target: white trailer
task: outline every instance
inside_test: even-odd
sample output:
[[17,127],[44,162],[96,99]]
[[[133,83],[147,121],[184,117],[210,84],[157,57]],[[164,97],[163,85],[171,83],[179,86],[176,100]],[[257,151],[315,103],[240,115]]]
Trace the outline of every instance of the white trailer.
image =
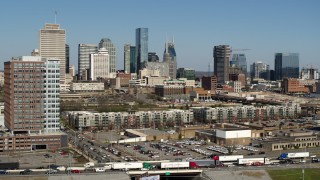
[[83,167],[67,167],[66,171],[67,169],[67,171],[76,170],[83,171],[86,169]]
[[288,153],[287,157],[290,158],[302,158],[309,157],[310,153],[309,155],[309,152],[297,152],[295,153]]
[[238,159],[238,165],[252,165],[254,163],[259,163],[266,164],[270,161],[269,160],[268,158],[240,158],[242,159]]
[[172,168],[170,169],[176,168],[174,169],[185,168],[189,168],[189,162],[162,162],[161,165],[161,169],[167,169]]
[[116,170],[119,169],[139,169],[143,168],[143,163],[135,162],[125,162],[123,163],[116,163],[112,164],[112,167],[111,168]]
[[87,162],[89,163],[85,163],[84,166],[86,168],[94,167],[95,166],[94,162]]
[[242,155],[230,155],[228,156],[219,156],[219,159],[217,159],[221,162],[235,161],[235,162],[239,159],[241,159],[245,157]]

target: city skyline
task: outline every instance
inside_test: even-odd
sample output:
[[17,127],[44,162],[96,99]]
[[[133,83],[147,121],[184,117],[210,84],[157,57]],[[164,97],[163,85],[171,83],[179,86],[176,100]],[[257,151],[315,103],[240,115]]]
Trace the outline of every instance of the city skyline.
[[[54,12],[57,11],[57,24],[66,31],[66,42],[70,47],[70,64],[77,66],[77,53],[78,44],[98,44],[100,39],[105,37],[110,38],[118,50],[116,56],[116,69],[123,69],[123,44],[135,44],[135,29],[141,27],[149,28],[149,37],[148,46],[149,52],[155,52],[161,56],[163,52],[163,43],[167,34],[175,37],[175,49],[178,55],[177,59],[178,67],[193,68],[198,71],[207,71],[207,64],[213,62],[212,53],[212,47],[219,45],[230,45],[233,49],[244,48],[249,48],[251,51],[237,52],[246,54],[248,64],[258,61],[262,61],[274,68],[274,53],[295,52],[300,54],[300,68],[311,64],[316,68],[320,68],[317,62],[317,51],[320,44],[320,38],[316,33],[320,31],[320,26],[316,23],[320,13],[317,9],[320,3],[312,0],[307,3],[300,1],[270,1],[266,2],[244,1],[229,1],[228,3],[216,1],[203,1],[199,3],[186,0],[182,7],[179,2],[170,2],[171,6],[167,7],[165,2],[147,1],[132,2],[128,1],[102,2],[98,7],[94,3],[73,1],[65,2],[61,1],[49,2],[28,1],[28,2],[11,1],[0,3],[0,11],[4,29],[0,36],[3,43],[0,48],[1,69],[3,69],[3,62],[8,61],[13,57],[29,55],[33,49],[39,48],[37,34],[45,23],[54,23],[55,19]],[[168,13],[153,13],[148,10],[135,11],[139,6],[146,7],[152,5],[160,9],[166,7]],[[99,12],[106,6],[109,13],[113,14],[112,18],[96,16],[93,11]],[[226,9],[227,15],[222,18],[220,16]],[[10,14],[10,21],[8,21],[6,14]],[[132,13],[135,18],[128,18]],[[102,19],[109,23],[103,23]],[[79,13],[85,11],[84,15]],[[39,11],[37,7],[42,7]]]

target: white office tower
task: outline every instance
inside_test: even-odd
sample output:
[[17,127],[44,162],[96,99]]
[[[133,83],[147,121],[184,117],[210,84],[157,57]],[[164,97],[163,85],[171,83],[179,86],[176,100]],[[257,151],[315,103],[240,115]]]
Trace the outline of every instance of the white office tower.
[[61,70],[59,60],[51,58],[43,58],[42,61],[44,61],[44,67],[46,71],[46,73],[44,73],[44,83],[46,91],[45,90],[44,97],[44,112],[45,117],[44,130],[47,133],[60,131],[60,85],[59,81],[60,79],[60,75],[59,71]]
[[110,61],[108,51],[104,48],[100,48],[98,52],[90,55],[90,79],[93,80],[97,80],[101,78],[104,79],[110,78],[114,78],[115,73],[111,73],[110,70]]
[[63,84],[65,83],[66,73],[66,34],[64,29],[60,29],[60,25],[58,24],[45,24],[44,28],[39,31],[39,48],[40,56],[43,58],[52,58],[59,59],[60,61],[60,83]]

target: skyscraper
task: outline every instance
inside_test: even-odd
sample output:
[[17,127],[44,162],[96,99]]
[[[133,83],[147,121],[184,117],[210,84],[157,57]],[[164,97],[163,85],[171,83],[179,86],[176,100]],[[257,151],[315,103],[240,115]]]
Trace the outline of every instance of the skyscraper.
[[98,80],[98,78],[105,78],[103,79],[109,78],[113,78],[112,74],[116,74],[110,72],[110,67],[109,69],[110,64],[108,51],[104,48],[100,48],[98,52],[99,53],[91,54],[90,57],[90,79],[93,80]]
[[59,61],[58,59],[44,58],[42,60],[40,56],[23,56],[18,59],[14,59],[4,63],[5,73],[5,86],[4,90],[5,94],[4,98],[5,104],[5,125],[13,134],[20,133],[40,133],[57,132],[60,128],[60,109],[59,86],[60,72]]
[[136,56],[137,68],[137,72],[142,69],[144,65],[148,60],[148,28],[137,28],[136,31]]
[[90,54],[93,54],[98,52],[98,48],[97,45],[93,44],[79,44],[78,47],[78,71],[79,79],[87,79],[83,77],[85,75],[83,74],[86,69],[89,69],[90,59]]
[[102,38],[99,44],[99,49],[104,48],[106,49],[109,55],[109,59],[110,63],[109,70],[110,73],[116,73],[116,49],[114,45],[109,38]]
[[130,73],[130,44],[125,44],[124,47],[124,69],[125,73]]
[[242,73],[246,75],[247,73],[247,65],[246,58],[245,54],[233,54],[232,57],[232,59],[230,63],[230,66],[234,66],[233,65],[239,68],[242,72]]
[[66,34],[64,29],[60,29],[60,25],[58,24],[45,24],[44,28],[39,31],[39,48],[40,56],[43,58],[58,58],[60,61],[60,83],[63,84],[65,83],[66,65]]
[[217,78],[217,82],[221,84],[225,83],[224,82],[229,80],[229,62],[231,51],[231,49],[229,45],[220,45],[218,46],[214,46],[213,52],[214,64],[214,74]]
[[67,44],[65,45],[66,51],[66,74],[69,74],[70,58],[70,54],[69,45]]
[[137,66],[136,51],[136,47],[134,46],[130,46],[130,73],[138,73]]
[[299,54],[297,53],[276,53],[275,56],[275,79],[277,80],[281,80],[284,78],[299,78]]
[[[269,65],[267,65],[267,64],[260,61],[256,61],[258,62],[254,62],[250,67],[251,71],[250,69],[251,79],[258,78],[262,78],[262,73],[268,73],[269,71]],[[266,78],[269,79],[271,78]]]
[[171,43],[166,42],[165,48],[163,61],[169,63],[169,74],[170,78],[174,79],[176,78],[177,64],[176,58],[176,54],[174,46],[174,42],[173,39]]

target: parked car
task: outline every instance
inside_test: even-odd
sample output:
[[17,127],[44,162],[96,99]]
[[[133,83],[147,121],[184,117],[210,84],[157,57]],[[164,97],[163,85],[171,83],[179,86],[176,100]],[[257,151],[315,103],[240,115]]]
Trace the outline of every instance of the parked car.
[[80,173],[81,171],[76,169],[75,170],[71,170],[71,173]]
[[25,170],[20,172],[20,175],[26,175],[31,173],[32,171],[29,169],[25,169]]
[[5,170],[0,170],[0,174],[7,174],[9,173]]
[[45,174],[56,174],[58,171],[54,169],[51,169],[47,170]]

